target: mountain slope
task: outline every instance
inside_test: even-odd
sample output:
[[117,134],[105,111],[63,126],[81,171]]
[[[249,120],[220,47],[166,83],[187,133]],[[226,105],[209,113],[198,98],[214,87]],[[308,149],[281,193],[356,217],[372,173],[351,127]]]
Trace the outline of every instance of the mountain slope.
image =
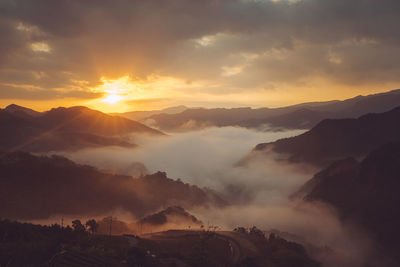
[[180,106],[171,107],[160,110],[140,111],[136,111],[121,113],[116,113],[112,115],[117,115],[128,119],[135,120],[137,121],[142,120],[150,116],[160,114],[176,114],[184,111],[189,108],[185,107],[187,106],[180,105]]
[[53,109],[44,113],[44,115],[35,120],[46,129],[51,130],[74,132],[82,132],[95,133],[99,135],[111,136],[116,135],[122,135],[134,132],[135,133],[162,134],[160,132],[144,125],[138,122],[117,116],[111,116],[101,112],[84,107],[77,107],[65,108],[62,107]]
[[190,213],[180,206],[171,206],[158,212],[149,214],[136,221],[131,223],[120,220],[117,218],[113,217],[111,222],[111,217],[106,217],[99,221],[99,226],[98,233],[103,234],[109,234],[110,229],[109,228],[112,222],[112,234],[116,235],[129,234],[142,234],[158,232],[174,229],[200,229],[203,223]]
[[141,134],[162,135],[163,133],[148,127],[140,123],[116,116],[111,116],[98,111],[92,110],[85,107],[59,108],[53,109],[49,111],[41,113],[22,107],[14,105],[10,105],[6,109],[0,110],[0,125],[7,125],[0,132],[0,150],[22,150],[38,152],[57,150],[68,150],[89,147],[107,146],[114,145],[128,147],[134,146],[124,137],[130,134]]
[[9,104],[4,110],[15,115],[23,117],[29,116],[32,117],[37,117],[42,115],[42,113],[31,109],[14,104]]
[[259,128],[266,124],[273,128],[306,129],[310,129],[322,120],[329,118],[354,118],[370,112],[385,112],[400,105],[400,89],[387,92],[365,96],[359,96],[341,101],[312,102],[277,108],[261,108],[257,109],[247,108],[236,108],[226,109],[222,108],[212,109],[199,108],[193,109],[188,109],[180,113],[174,114],[163,113],[150,116],[140,121],[151,121],[153,125],[163,130],[170,131],[182,131],[214,126],[220,127],[225,126],[240,126],[248,128]]
[[400,106],[390,111],[378,114],[369,114],[362,116],[357,119],[328,119],[321,122],[309,131],[298,136],[279,140],[275,142],[258,144],[253,151],[253,153],[268,153],[271,151],[287,155],[289,160],[295,162],[304,162],[314,164],[320,166],[326,166],[330,163],[338,159],[349,156],[358,157],[364,156],[371,150],[391,141],[400,141]]
[[[277,236],[266,238],[262,235],[246,234],[226,231],[222,232],[173,230],[141,236],[125,235],[118,235],[90,234],[85,231],[73,230],[70,226],[62,227],[56,224],[49,226],[45,226],[4,220],[0,220],[0,240],[2,240],[0,254],[0,266],[55,266],[82,267],[97,266],[118,267],[135,266],[158,267],[222,267],[235,267],[239,266],[248,267],[268,266],[285,267],[293,266],[300,267],[317,267],[322,266],[309,257],[303,247],[296,243],[287,241]],[[254,253],[246,247],[247,243],[256,248]]]
[[332,112],[318,111],[308,108],[301,108],[283,114],[266,118],[260,119],[252,119],[239,122],[238,125],[243,127],[250,128],[261,127],[264,125],[267,127],[284,128],[288,129],[292,128],[307,129],[311,128],[319,122],[326,118],[333,117],[336,115]]
[[47,157],[38,157],[22,151],[0,155],[0,208],[2,217],[18,219],[33,219],[46,218],[52,215],[62,214],[79,215],[99,215],[106,214],[117,208],[125,210],[137,216],[141,216],[159,210],[162,206],[171,205],[179,205],[185,208],[197,206],[222,205],[226,203],[212,191],[194,186],[170,179],[165,174],[160,172],[138,178],[127,176],[106,174],[92,167],[84,165],[79,165],[65,158],[57,156]]
[[139,220],[136,224],[142,228],[144,225],[144,228],[151,228],[152,232],[157,231],[168,229],[176,229],[177,227],[185,229],[190,226],[191,227],[200,227],[202,224],[202,222],[192,215],[186,211],[186,210],[179,206],[173,206],[165,209],[157,213],[149,215]]
[[307,201],[322,201],[330,204],[337,208],[341,217],[345,220],[350,220],[359,224],[366,228],[385,250],[400,261],[400,257],[398,253],[400,246],[398,242],[400,238],[400,205],[400,196],[399,192],[400,186],[400,143],[389,143],[369,153],[367,157],[359,163],[355,160],[350,158],[336,162],[331,165],[314,176],[296,195],[301,196]]

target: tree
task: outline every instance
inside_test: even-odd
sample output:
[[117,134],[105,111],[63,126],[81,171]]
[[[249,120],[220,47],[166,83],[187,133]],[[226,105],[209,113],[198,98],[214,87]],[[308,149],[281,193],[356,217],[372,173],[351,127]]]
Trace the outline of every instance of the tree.
[[251,227],[249,230],[249,234],[259,237],[265,238],[264,233],[259,229],[255,226]]
[[84,225],[82,224],[80,220],[76,219],[77,220],[72,221],[72,226],[74,230],[74,231],[79,232],[85,232],[85,230],[86,230]]
[[238,233],[246,234],[247,232],[246,228],[242,227],[238,227],[233,230],[234,231]]
[[92,219],[88,220],[85,224],[89,231],[93,234],[95,234],[97,232],[99,225],[96,221],[95,219]]
[[276,237],[275,233],[270,233],[269,235],[269,239],[267,240],[271,241],[276,239]]

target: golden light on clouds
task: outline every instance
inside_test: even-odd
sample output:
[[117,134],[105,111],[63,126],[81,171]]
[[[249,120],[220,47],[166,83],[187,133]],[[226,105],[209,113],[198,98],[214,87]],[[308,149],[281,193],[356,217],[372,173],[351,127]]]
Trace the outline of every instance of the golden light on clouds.
[[119,102],[124,99],[123,96],[114,94],[111,94],[107,95],[104,99],[103,97],[102,101],[109,104],[115,104]]
[[104,98],[101,99],[101,102],[106,103],[112,105],[116,104],[125,99],[125,96],[127,96],[131,88],[131,84],[128,76],[125,76],[115,80],[104,79],[106,78],[102,77],[101,80],[104,83],[93,91],[97,92],[104,93]]
[[[400,51],[398,29],[398,6],[394,0],[380,2],[378,10],[374,1],[367,1],[366,8],[359,9],[355,0],[340,4],[337,0],[315,1],[289,0],[260,0],[208,1],[202,6],[196,1],[183,1],[181,5],[171,5],[168,9],[154,1],[115,1],[111,4],[99,4],[94,1],[65,1],[58,6],[39,0],[39,4],[32,5],[31,1],[3,1],[2,7],[5,11],[0,16],[1,25],[0,66],[0,107],[13,103],[22,104],[42,111],[57,106],[85,105],[106,112],[159,109],[177,105],[204,107],[274,107],[312,101],[322,101],[346,98],[391,90],[400,87]],[[145,11],[150,16],[143,16]]]
[[[100,78],[101,85],[92,89],[93,92],[102,94],[101,98],[89,100],[80,104],[109,113],[118,112],[126,112],[136,110],[154,110],[184,104],[191,107],[202,106],[206,103],[208,107],[238,107],[242,106],[263,107],[267,106],[272,107],[276,107],[311,101],[325,101],[335,99],[345,99],[354,96],[355,92],[348,87],[335,87],[335,90],[321,90],[321,88],[330,89],[331,84],[327,80],[312,78],[318,82],[300,84],[293,88],[291,84],[283,84],[280,90],[260,88],[256,90],[252,90],[244,95],[242,91],[232,92],[218,93],[219,90],[224,90],[223,85],[206,81],[194,81],[190,82],[174,77],[152,75],[144,79],[134,78],[126,75],[116,79],[111,79],[104,77]],[[237,75],[242,70],[239,68],[225,68],[223,74],[230,77]],[[379,91],[374,88],[364,88],[356,93],[375,93]],[[339,90],[342,97],[336,97]],[[209,89],[204,92],[204,88]]]
[[46,43],[42,42],[36,42],[31,44],[31,49],[35,52],[42,52],[49,53],[51,50],[50,46]]
[[[103,94],[102,98],[91,100],[82,104],[106,112],[125,112],[135,110],[144,110],[161,109],[169,106],[180,105],[184,103],[191,106],[202,106],[204,99],[214,107],[218,106],[222,103],[227,104],[227,99],[233,102],[236,107],[235,102],[240,102],[244,100],[249,101],[252,99],[259,99],[259,95],[250,94],[245,97],[241,93],[218,94],[212,92],[214,87],[217,92],[219,84],[202,81],[186,81],[175,77],[152,75],[144,79],[136,79],[126,75],[116,79],[110,79],[103,77],[101,79],[102,85],[92,89],[93,92]],[[210,92],[203,92],[204,88],[208,88]]]
[[126,75],[116,79],[109,79],[103,76],[100,80],[102,84],[97,87],[92,89],[93,92],[103,94],[102,98],[89,101],[85,105],[107,112],[124,112],[134,110],[145,110],[163,108],[169,98],[173,98],[177,100],[185,94],[184,90],[192,86],[194,86],[176,78],[159,76],[151,76],[144,79],[134,79],[127,75]]

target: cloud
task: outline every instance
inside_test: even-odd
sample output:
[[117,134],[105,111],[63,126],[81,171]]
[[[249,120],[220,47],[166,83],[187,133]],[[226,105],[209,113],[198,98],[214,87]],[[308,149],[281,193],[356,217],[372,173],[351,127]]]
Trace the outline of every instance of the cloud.
[[[92,1],[40,0],[34,2],[26,0],[6,0],[0,4],[0,34],[4,37],[0,41],[0,81],[6,78],[10,69],[17,74],[12,78],[8,78],[12,84],[26,82],[31,85],[52,89],[61,88],[72,90],[76,85],[82,91],[98,84],[101,77],[117,78],[128,74],[135,79],[145,79],[148,75],[170,76],[189,81],[202,81],[209,86],[197,89],[208,94],[224,92],[245,92],[273,87],[281,90],[308,82],[308,86],[317,86],[320,79],[334,85],[343,85],[351,87],[372,86],[399,83],[400,61],[396,55],[400,55],[398,23],[400,3],[394,0],[373,1],[315,0],[285,1],[208,0],[204,1],[185,0],[113,1],[108,0]],[[34,73],[42,73],[42,79],[25,79]],[[33,44],[42,44],[40,49],[32,49]],[[226,76],[226,70],[235,70]],[[75,81],[86,81],[77,85]]]
[[[302,130],[293,130],[285,132],[259,132],[237,127],[229,127],[217,128],[213,127],[203,130],[177,134],[163,138],[134,137],[133,143],[139,144],[139,149],[106,148],[82,150],[76,153],[70,153],[64,154],[79,162],[89,164],[107,169],[113,169],[117,171],[126,170],[134,162],[142,162],[150,172],[166,171],[169,177],[182,180],[189,183],[212,188],[230,195],[235,186],[241,188],[243,197],[248,197],[251,192],[253,200],[264,194],[270,188],[273,196],[275,190],[287,190],[303,183],[310,175],[309,169],[294,171],[293,167],[281,168],[279,164],[275,162],[273,158],[261,160],[248,167],[233,167],[256,143],[274,140],[285,137],[296,135],[303,132]],[[284,178],[288,176],[297,177],[290,180]],[[253,193],[259,191],[259,196]],[[278,181],[283,182],[281,186]],[[237,189],[234,193],[238,193]]]
[[56,98],[66,98],[89,99],[102,97],[103,93],[96,93],[88,91],[70,90],[63,90],[65,91],[47,89],[37,88],[29,86],[24,88],[16,86],[2,85],[0,83],[0,98],[9,99],[18,99],[41,100],[50,100]]
[[200,186],[204,186],[215,190],[231,203],[226,208],[193,208],[188,211],[204,222],[222,227],[227,231],[239,226],[250,227],[254,225],[264,230],[276,229],[297,235],[298,239],[294,241],[312,245],[313,256],[324,262],[325,266],[362,266],[374,256],[373,244],[367,235],[358,228],[340,221],[331,207],[318,203],[305,203],[290,200],[288,196],[294,192],[317,171],[305,165],[289,165],[279,161],[273,155],[256,159],[247,166],[234,166],[256,143],[270,141],[299,134],[303,131],[263,132],[233,127],[222,127],[172,135],[162,138],[140,138],[136,136],[136,142],[140,145],[138,149],[121,149],[117,148],[89,149],[71,153],[61,153],[81,163],[88,163],[106,169],[127,174],[133,173],[132,163],[143,162],[150,172],[161,170],[167,171],[169,177]]

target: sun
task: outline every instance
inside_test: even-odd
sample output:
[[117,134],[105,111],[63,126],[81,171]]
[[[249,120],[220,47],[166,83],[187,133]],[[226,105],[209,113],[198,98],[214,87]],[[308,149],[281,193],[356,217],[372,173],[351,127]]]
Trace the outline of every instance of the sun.
[[124,99],[124,97],[120,95],[116,94],[108,94],[103,100],[102,98],[102,102],[104,102],[110,104],[115,104],[119,102]]

